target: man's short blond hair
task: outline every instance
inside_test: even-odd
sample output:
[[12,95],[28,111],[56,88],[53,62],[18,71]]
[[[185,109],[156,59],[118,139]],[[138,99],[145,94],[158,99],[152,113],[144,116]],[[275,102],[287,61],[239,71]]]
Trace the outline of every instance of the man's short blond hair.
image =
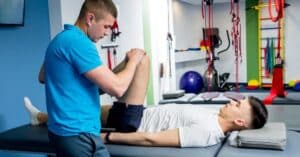
[[97,20],[103,19],[105,14],[110,14],[115,18],[117,18],[117,9],[115,5],[112,0],[85,0],[81,8],[80,13],[78,18],[83,20],[86,14],[86,13],[90,12],[95,14]]

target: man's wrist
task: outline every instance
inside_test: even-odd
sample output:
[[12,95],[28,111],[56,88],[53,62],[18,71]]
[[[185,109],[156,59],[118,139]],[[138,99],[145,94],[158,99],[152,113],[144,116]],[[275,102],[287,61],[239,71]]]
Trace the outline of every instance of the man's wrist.
[[109,139],[111,132],[108,132],[105,137],[106,144],[107,143],[111,143],[111,140]]

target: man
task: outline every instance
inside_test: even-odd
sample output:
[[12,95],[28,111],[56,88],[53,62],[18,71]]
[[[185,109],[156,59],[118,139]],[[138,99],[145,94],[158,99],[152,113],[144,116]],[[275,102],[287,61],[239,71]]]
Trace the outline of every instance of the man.
[[101,125],[99,118],[100,112],[98,88],[100,88],[107,93],[118,98],[118,104],[124,104],[138,105],[144,102],[132,96],[132,90],[137,86],[143,86],[144,84],[140,85],[135,77],[139,76],[143,67],[147,67],[148,58],[143,50],[137,49],[132,49],[127,53],[125,63],[123,69],[115,74],[106,66],[102,64],[102,60],[99,58],[95,43],[108,34],[117,16],[117,8],[111,0],[85,0],[82,7],[75,25],[65,25],[64,30],[55,37],[48,46],[44,60],[44,63],[41,68],[39,76],[39,81],[45,84],[47,110],[49,115],[48,120],[49,138],[51,144],[55,147],[57,156],[71,157],[74,156],[109,156],[109,155],[99,136]]
[[[124,128],[122,117],[116,116],[121,112],[115,112],[115,106],[112,107],[108,119],[108,126],[116,128],[118,132],[106,133],[101,134],[102,139],[107,143],[119,143],[135,145],[152,146],[192,147],[203,147],[213,145],[219,143],[226,133],[236,130],[251,129],[255,129],[263,127],[267,120],[268,114],[267,110],[263,103],[257,98],[250,96],[249,98],[242,100],[230,102],[220,109],[219,112],[213,112],[198,105],[165,105],[156,107],[152,107],[145,109],[141,118],[141,122],[136,126],[136,133],[133,129],[129,131]],[[125,118],[126,114],[120,114],[124,116]]]
[[[102,106],[106,110],[102,110],[102,116],[108,115],[105,112],[109,111],[108,117],[107,126],[116,128],[117,132],[105,133],[101,134],[102,139],[107,143],[112,143],[136,145],[149,146],[160,146],[183,147],[201,147],[210,146],[219,143],[225,136],[225,134],[235,130],[254,129],[263,127],[267,120],[268,114],[267,110],[263,103],[257,98],[250,96],[249,98],[237,101],[232,101],[227,104],[218,111],[201,107],[201,105],[177,105],[173,104],[169,105],[162,105],[153,107],[149,107],[143,110],[138,110],[116,104],[114,104],[110,110],[110,106]],[[40,123],[44,123],[47,119],[47,115],[37,111],[35,117]],[[26,106],[32,106],[29,100],[25,101]],[[127,114],[131,109],[131,112],[135,110],[135,115]],[[106,116],[101,118],[105,120]]]

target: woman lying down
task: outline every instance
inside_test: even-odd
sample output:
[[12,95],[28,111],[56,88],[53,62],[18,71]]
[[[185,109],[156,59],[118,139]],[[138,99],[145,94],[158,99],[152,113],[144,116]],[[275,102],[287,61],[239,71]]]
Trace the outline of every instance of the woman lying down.
[[[104,143],[112,143],[136,145],[149,146],[189,147],[202,147],[214,145],[220,142],[225,136],[225,134],[235,130],[251,129],[255,129],[263,127],[267,120],[268,115],[267,110],[263,103],[255,97],[251,96],[247,98],[239,101],[231,101],[222,107],[219,111],[202,107],[199,105],[179,105],[171,104],[145,108],[141,105],[128,105],[121,103],[114,103],[114,105],[106,105],[101,107],[102,109],[101,120],[103,126],[111,128],[115,128],[117,132],[103,133],[100,136]],[[32,126],[47,123],[48,115],[40,111],[34,106],[26,96],[24,99],[26,109],[29,111]]]

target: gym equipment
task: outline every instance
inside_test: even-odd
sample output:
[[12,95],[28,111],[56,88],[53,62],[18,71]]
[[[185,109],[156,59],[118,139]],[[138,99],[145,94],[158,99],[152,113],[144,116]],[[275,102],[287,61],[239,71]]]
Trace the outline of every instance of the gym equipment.
[[288,86],[289,88],[293,88],[295,85],[297,81],[296,80],[292,80],[288,82]]
[[200,93],[203,87],[203,81],[202,77],[198,72],[194,71],[189,71],[185,73],[184,73],[180,80],[180,89],[184,90],[187,93],[196,93],[194,94]]
[[287,92],[284,90],[283,73],[283,66],[282,64],[278,64],[274,66],[274,70],[273,74],[272,85],[270,92],[270,94],[263,100],[265,104],[272,104],[272,101],[277,97],[285,97],[287,96]]
[[210,99],[210,101],[215,98],[219,96],[221,94],[218,92],[204,92],[206,93],[201,93],[201,97],[202,97],[204,101],[209,101]]
[[250,90],[253,90],[259,88],[259,82],[256,80],[250,80],[250,82],[249,80],[246,88]]
[[[259,14],[258,18],[259,22],[259,37],[262,37],[262,33],[261,31],[265,29],[263,29],[261,21],[264,20],[270,20],[274,22],[277,22],[277,27],[275,26],[277,28],[277,36],[276,38],[272,37],[272,39],[277,39],[276,55],[275,52],[271,53],[271,58],[272,62],[270,66],[275,65],[273,69],[271,69],[273,72],[272,85],[270,93],[264,100],[265,105],[266,104],[272,104],[273,100],[277,97],[282,97],[282,98],[287,96],[287,92],[285,91],[284,90],[284,41],[284,14],[285,0],[276,0],[274,6],[272,0],[269,0],[268,6],[267,4],[266,7],[268,7],[269,14],[270,18],[262,18],[261,15],[262,9],[260,8],[265,7],[265,6],[259,6],[258,12]],[[275,6],[277,13],[277,17],[273,17],[272,10],[273,5],[274,7]],[[270,50],[274,50],[273,40],[271,42]],[[264,4],[259,0],[259,1],[258,5]],[[262,75],[260,79],[263,80],[264,76]],[[261,46],[260,48],[260,55],[261,53]],[[269,38],[266,39],[269,40]]]
[[102,46],[101,44],[101,49],[107,49],[107,63],[110,70],[114,69],[113,68],[113,66],[116,66],[115,60],[114,63],[115,65],[112,65],[111,53],[110,49],[113,48],[113,54],[115,59],[116,57],[116,48],[119,46],[116,44],[103,44]]
[[180,52],[193,51],[199,51],[202,49],[200,48],[189,48],[185,49],[175,49],[175,52]]
[[191,100],[197,95],[193,93],[186,93],[182,96],[177,98],[163,99],[159,101],[159,104],[168,104],[172,103],[181,104],[185,104]]
[[165,91],[165,84],[166,86],[165,81],[166,77],[165,76],[165,70],[164,70],[165,68],[163,64],[162,62],[160,65],[160,88],[159,93],[161,102],[162,100],[171,99],[176,99],[181,97],[184,96],[185,91],[183,90],[179,90]]
[[[226,81],[229,77],[229,73],[225,73],[220,76],[218,75],[218,71],[216,70],[214,65],[214,61],[219,59],[219,57],[216,57],[214,53],[215,53],[215,48],[218,48],[222,43],[222,41],[219,36],[219,32],[217,28],[203,28],[203,35],[204,41],[205,41],[211,44],[206,48],[209,56],[207,59],[208,62],[208,66],[203,76],[204,78],[204,87],[205,91],[217,91],[220,89],[224,88]],[[217,53],[218,55],[228,50],[230,46],[229,32],[226,30],[228,41],[228,46],[224,49],[222,50]]]
[[237,101],[242,100],[246,98],[243,94],[236,92],[226,92],[225,91],[224,96],[232,100]]
[[[261,99],[265,98],[268,94],[268,93],[261,92],[249,93],[226,92],[204,92],[202,93],[197,94],[191,93],[187,93],[183,96],[178,98],[161,100],[159,103],[162,104],[172,103],[181,104],[188,104],[186,103],[193,104],[224,104],[228,103],[231,99],[239,100],[251,95],[252,96],[259,97],[257,98]],[[297,105],[300,103],[300,99],[297,97],[300,97],[300,94],[295,92],[296,93],[290,93],[287,98],[288,99],[282,98],[277,98],[273,101],[274,105],[287,104],[293,105]]]
[[185,91],[183,90],[178,90],[176,91],[167,93],[163,93],[162,97],[163,95],[163,99],[172,99],[176,98],[174,99],[184,96]]
[[268,9],[270,16],[271,20],[274,22],[276,22],[282,18],[283,18],[284,13],[285,1],[286,0],[275,0],[275,7],[277,12],[277,16],[275,17],[273,16],[272,9],[273,4],[272,1],[269,0]]
[[208,67],[206,71],[204,73],[204,80],[205,84],[204,86],[206,91],[218,91],[219,87],[219,82],[218,73],[213,64],[212,65]]
[[251,80],[248,82],[248,86],[259,86],[259,82],[256,80]]
[[243,62],[242,61],[242,55],[241,40],[242,42],[241,35],[241,31],[240,14],[240,5],[239,0],[231,0],[231,6],[230,15],[232,16],[231,20],[232,24],[232,28],[231,32],[232,42],[234,47],[235,61],[235,77],[236,81],[235,82],[236,90],[240,89],[239,88],[239,67],[239,63]]
[[[215,48],[218,48],[222,43],[222,41],[219,35],[219,31],[218,28],[214,28],[213,25],[213,0],[203,0],[202,3],[202,17],[204,20],[205,26],[206,27],[202,29],[203,31],[203,39],[200,43],[200,47],[206,50],[208,66],[203,76],[204,77],[205,91],[218,91],[220,86],[219,77],[218,73],[214,66],[214,61],[219,59],[215,54]],[[226,30],[228,41],[228,46],[223,50],[216,54],[218,54],[218,55],[228,50],[230,46],[229,32]]]
[[[258,16],[258,41],[259,58],[260,58],[258,62],[259,64],[258,68],[259,72],[258,80],[260,85],[269,84],[272,80],[273,66],[279,64],[284,64],[285,57],[284,36],[284,8],[290,5],[284,2],[284,0],[274,0],[275,2],[274,4],[272,0],[258,0],[258,5],[253,7],[253,9],[257,10]],[[277,12],[276,17],[273,16],[272,10]],[[285,67],[283,67],[283,74],[284,76]],[[270,31],[275,33],[269,33]],[[271,37],[270,34],[274,34]],[[265,47],[262,45],[266,45]]]
[[205,93],[201,93],[197,95],[187,103],[196,104],[225,104],[229,102],[230,100],[229,98],[225,97],[223,93],[221,92],[203,92]]
[[227,91],[231,89],[230,88],[227,83],[227,81],[230,75],[230,73],[223,73],[223,74],[219,76],[219,90],[223,91]]
[[300,91],[300,82],[299,82],[295,83],[295,84],[293,88],[294,90],[299,91]]
[[121,33],[119,30],[119,26],[117,21],[116,20],[111,28],[112,31],[111,36],[111,42],[114,42],[116,39]]
[[203,28],[203,39],[200,43],[200,47],[202,47],[206,49],[208,67],[203,76],[204,77],[205,91],[209,91],[213,90],[213,91],[217,90],[219,85],[218,74],[214,66],[214,62],[216,59],[214,50],[217,47],[222,43],[220,39],[218,30],[217,28],[213,28],[213,9],[212,4],[213,6],[213,0],[203,0],[202,3],[202,18],[204,19],[205,27],[207,28]]
[[[222,92],[221,91],[219,96],[208,101],[207,101],[204,99],[203,99],[202,95],[206,93],[201,93],[197,95],[188,101],[187,101],[184,103],[198,104],[225,104],[229,102],[231,100],[227,97],[226,97],[224,93]],[[281,105],[291,105],[298,106],[300,103],[300,93],[298,92],[289,92],[289,94],[285,97],[275,97],[272,102],[272,105],[276,105],[274,106]],[[241,94],[245,96],[245,97],[250,96],[254,96],[262,100],[268,96],[269,94],[270,93],[262,92],[241,92],[238,94]],[[177,103],[176,99],[171,102]],[[181,105],[184,102],[180,101]]]

